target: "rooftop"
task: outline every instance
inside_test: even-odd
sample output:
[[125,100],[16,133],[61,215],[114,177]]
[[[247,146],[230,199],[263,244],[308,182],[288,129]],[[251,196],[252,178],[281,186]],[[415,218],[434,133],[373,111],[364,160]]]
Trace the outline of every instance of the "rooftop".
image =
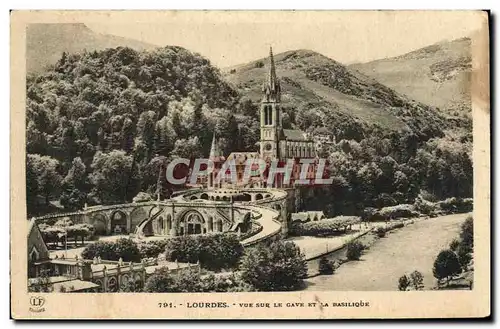
[[283,133],[285,137],[287,140],[296,141],[308,141],[308,139],[306,135],[303,131],[294,129],[283,129]]

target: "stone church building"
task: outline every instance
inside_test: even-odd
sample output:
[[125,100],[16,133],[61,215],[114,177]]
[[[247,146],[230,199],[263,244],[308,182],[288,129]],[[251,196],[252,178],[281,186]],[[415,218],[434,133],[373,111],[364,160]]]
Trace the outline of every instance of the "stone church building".
[[[280,82],[277,76],[273,53],[270,48],[269,70],[262,89],[263,95],[260,106],[260,137],[259,146],[260,148],[258,152],[233,152],[226,158],[218,146],[218,139],[214,133],[209,159],[214,163],[214,170],[209,176],[206,183],[208,188],[219,188],[225,185],[229,185],[221,182],[215,183],[215,178],[225,161],[235,161],[238,182],[242,182],[245,169],[245,164],[248,159],[259,158],[265,160],[268,164],[272,161],[278,161],[284,164],[289,159],[316,158],[316,146],[314,140],[306,133],[297,129],[284,129],[282,121],[281,92],[281,87]],[[251,177],[249,182],[239,183],[235,187],[266,187],[266,183],[255,177]],[[292,172],[289,186],[293,186],[295,180],[299,180],[300,170],[297,165]],[[283,174],[277,174],[275,187],[288,187],[281,184]],[[307,176],[308,179],[314,179],[315,166],[311,164]]]

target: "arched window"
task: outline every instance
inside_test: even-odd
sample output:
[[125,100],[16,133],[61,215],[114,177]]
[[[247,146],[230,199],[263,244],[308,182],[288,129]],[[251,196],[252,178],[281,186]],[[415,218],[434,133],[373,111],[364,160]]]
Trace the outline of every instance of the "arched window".
[[210,216],[208,220],[208,231],[211,232],[213,231],[213,217]]
[[37,250],[34,246],[30,254],[30,259],[32,262],[36,262],[38,259],[39,255]]
[[167,225],[167,233],[169,233],[172,228],[172,221],[171,216],[169,213],[167,216],[166,227]]
[[273,124],[272,115],[272,106],[268,105],[267,104],[264,108],[264,124],[267,125],[271,125]]
[[116,292],[118,287],[117,286],[117,282],[115,278],[113,277],[111,277],[108,281],[107,287],[107,291],[112,292]]
[[160,217],[158,220],[158,226],[160,231],[163,232],[164,228],[164,221],[163,217]]

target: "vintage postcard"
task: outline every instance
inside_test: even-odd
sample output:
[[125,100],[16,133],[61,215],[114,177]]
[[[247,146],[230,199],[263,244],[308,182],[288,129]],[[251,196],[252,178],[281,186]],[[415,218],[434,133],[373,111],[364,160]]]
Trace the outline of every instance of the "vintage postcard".
[[490,316],[490,175],[489,12],[479,11],[15,11],[11,12],[11,314],[14,319],[322,319],[397,318],[482,318]]

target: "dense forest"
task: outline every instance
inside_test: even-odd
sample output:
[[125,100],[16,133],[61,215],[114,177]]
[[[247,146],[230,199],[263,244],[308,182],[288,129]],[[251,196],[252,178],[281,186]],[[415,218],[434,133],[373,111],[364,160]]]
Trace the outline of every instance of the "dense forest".
[[[26,168],[28,213],[34,215],[55,210],[54,205],[67,211],[82,208],[84,204],[105,204],[129,202],[140,192],[156,193],[159,167],[171,158],[207,156],[214,131],[220,138],[224,152],[258,150],[259,132],[258,105],[226,81],[220,72],[201,56],[179,47],[167,47],[149,51],[138,51],[120,47],[115,49],[62,55],[59,61],[47,71],[27,76],[27,164]],[[331,186],[313,191],[308,207],[326,210],[330,215],[358,213],[363,207],[379,207],[401,203],[411,203],[420,193],[428,198],[467,197],[472,196],[472,168],[471,155],[472,132],[469,127],[452,129],[456,124],[452,121],[436,120],[441,129],[424,130],[413,124],[400,131],[383,129],[376,124],[367,125],[326,106],[289,106],[285,105],[284,126],[334,135],[336,142],[323,148],[319,155],[329,159],[334,182]]]

